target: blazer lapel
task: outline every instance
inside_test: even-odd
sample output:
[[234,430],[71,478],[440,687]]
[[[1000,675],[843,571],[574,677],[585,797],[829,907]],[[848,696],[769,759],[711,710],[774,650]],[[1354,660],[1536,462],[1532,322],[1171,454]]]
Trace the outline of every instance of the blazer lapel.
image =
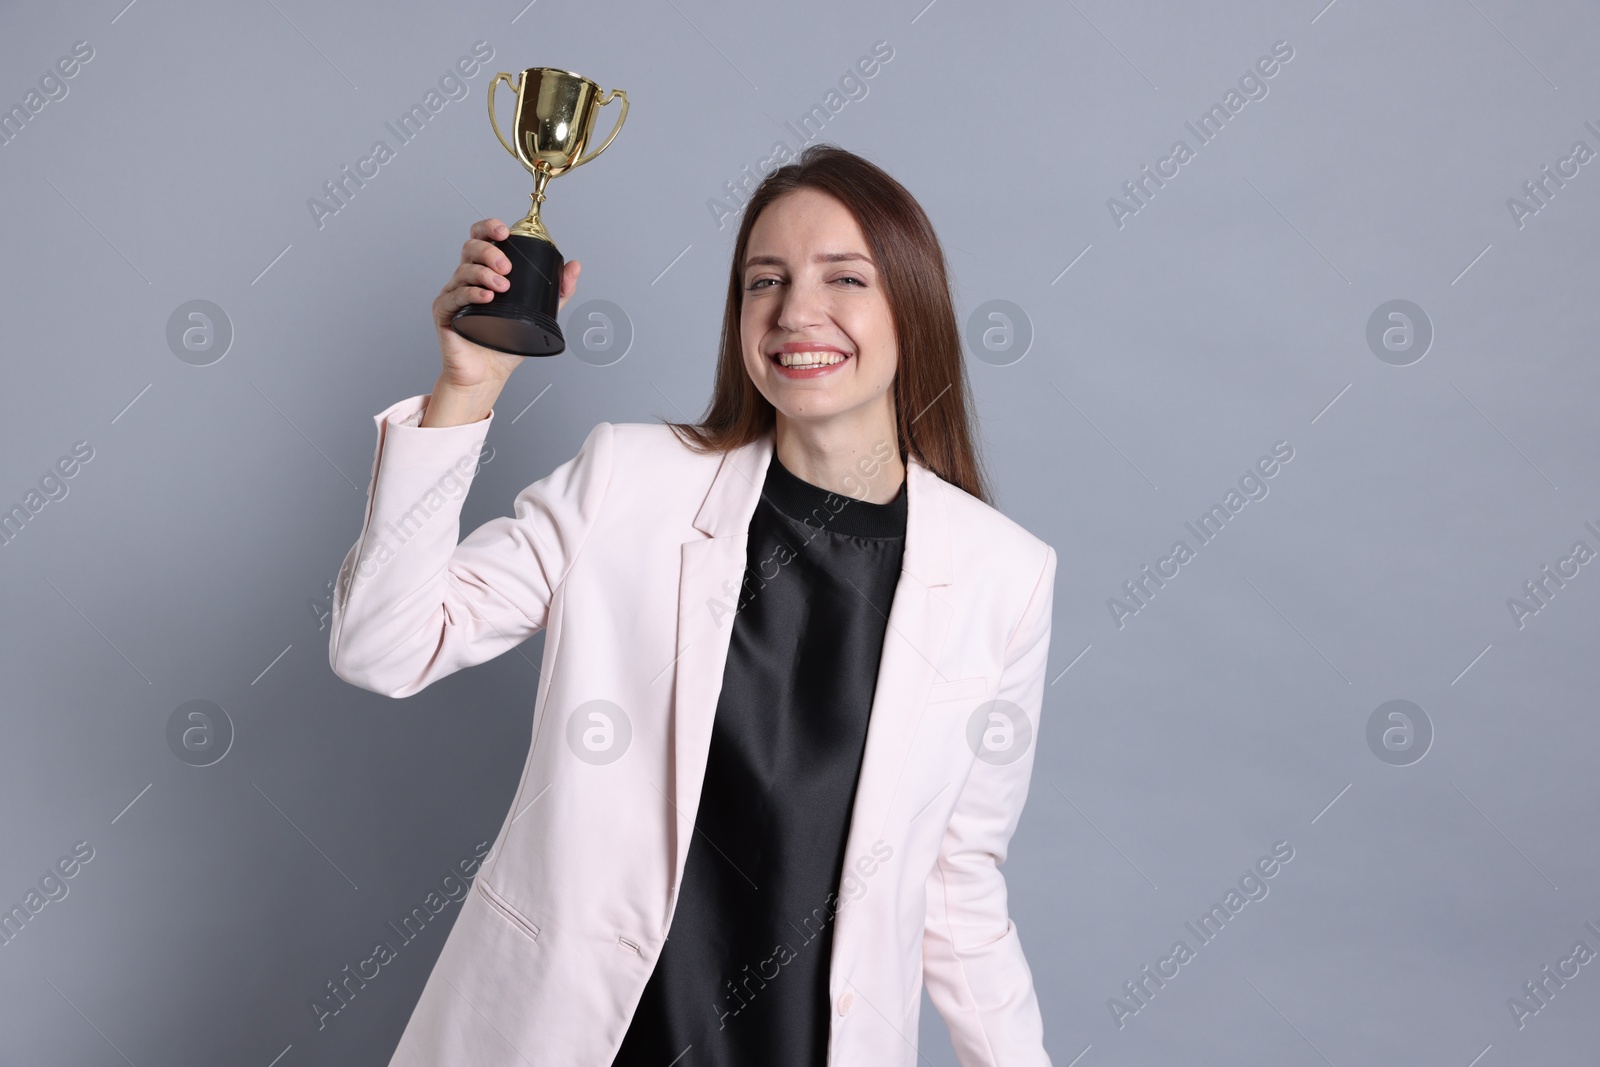
[[[905,763],[932,685],[945,679],[938,668],[953,613],[945,593],[953,578],[949,534],[942,479],[913,458],[907,468],[908,515],[903,564],[890,611],[844,855],[846,873],[862,858],[874,859],[873,845],[881,838],[893,847],[900,847],[900,836],[886,832],[890,812],[907,774]],[[849,975],[860,962],[854,928],[859,919],[847,900],[839,900],[837,906],[832,960],[835,973]]]
[[[676,859],[670,890],[675,900],[693,832],[710,741],[747,554],[748,531],[774,445],[772,432],[724,455],[693,526],[706,535],[682,544],[671,758],[674,778],[669,797],[675,808],[673,840]],[[951,559],[947,518],[939,477],[913,456],[906,466],[907,528],[901,571],[890,610],[846,847],[846,865],[867,854],[882,832],[928,690],[940,677],[936,668],[949,626],[951,609],[939,590],[951,582]]]
[[672,822],[675,863],[669,890],[674,903],[693,833],[710,740],[747,556],[748,526],[758,501],[774,442],[771,431],[754,441],[725,453],[693,524],[707,536],[682,543],[671,738],[673,778],[669,799],[675,810]]

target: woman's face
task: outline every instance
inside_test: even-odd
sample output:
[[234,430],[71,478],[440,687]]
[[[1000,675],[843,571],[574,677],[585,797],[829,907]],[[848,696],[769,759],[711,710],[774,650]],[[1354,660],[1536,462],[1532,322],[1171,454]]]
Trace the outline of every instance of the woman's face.
[[742,276],[741,345],[745,367],[757,389],[785,416],[798,421],[867,416],[895,426],[891,386],[899,357],[890,309],[878,272],[858,223],[842,202],[818,190],[803,188],[782,196],[764,208],[751,229]]

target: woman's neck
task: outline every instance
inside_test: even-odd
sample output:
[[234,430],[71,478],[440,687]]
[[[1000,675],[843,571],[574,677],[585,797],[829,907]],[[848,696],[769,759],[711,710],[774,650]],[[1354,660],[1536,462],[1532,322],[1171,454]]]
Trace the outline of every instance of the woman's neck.
[[824,420],[791,419],[778,411],[774,434],[778,460],[786,469],[808,483],[850,498],[881,504],[894,500],[905,477],[893,416],[882,415],[848,421],[842,416]]

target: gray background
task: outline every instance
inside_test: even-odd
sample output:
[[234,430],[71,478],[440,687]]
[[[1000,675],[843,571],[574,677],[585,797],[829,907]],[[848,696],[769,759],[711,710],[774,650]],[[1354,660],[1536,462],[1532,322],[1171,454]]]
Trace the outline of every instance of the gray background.
[[[431,387],[439,362],[428,313],[474,218],[521,216],[530,183],[489,130],[483,96],[493,71],[559,65],[629,91],[633,113],[605,156],[552,188],[546,219],[563,252],[585,263],[577,303],[612,300],[635,331],[626,357],[538,360],[511,379],[462,527],[508,512],[513,494],[570,456],[594,422],[696,417],[708,396],[731,238],[706,203],[752,166],[880,40],[895,54],[821,132],[899,176],[930,212],[950,257],[963,324],[992,299],[1020,307],[1032,344],[968,359],[999,507],[1059,551],[1053,645],[1034,789],[1005,870],[1056,1064],[1572,1064],[1591,1061],[1600,1032],[1600,963],[1589,963],[1520,1029],[1506,1001],[1600,926],[1595,715],[1600,568],[1588,564],[1520,627],[1506,604],[1581,539],[1600,550],[1593,348],[1600,161],[1588,164],[1520,227],[1506,202],[1600,123],[1596,9],[1574,2],[1120,4],[733,4],[699,0],[361,5],[116,1],[11,8],[0,36],[0,103],[9,109],[80,39],[95,55],[1,152],[6,403],[0,426],[0,508],[18,503],[78,440],[94,455],[0,553],[0,904],[11,908],[80,840],[95,854],[0,955],[0,1060],[7,1064],[385,1064],[441,945],[454,905],[319,1032],[308,1003],[500,825],[525,754],[541,639],[399,702],[342,684],[326,666],[325,587],[358,532],[379,409]],[[306,205],[481,39],[495,57],[320,229]],[[1295,52],[1252,100],[1120,229],[1107,204],[1280,40]],[[1139,613],[1118,626],[1106,602],[1160,557],[1279,440],[1294,457]],[[1368,718],[1396,698],[1415,702],[1435,732],[1425,758],[1397,767],[1368,747]],[[168,317],[196,298],[220,305],[235,335],[223,357],[196,367],[168,347]],[[1295,855],[1210,945],[1185,930],[1279,840]],[[235,733],[221,760],[192,767],[167,738],[175,708],[197,699],[218,705]],[[1413,300],[1436,332],[1430,348],[1381,359],[1366,337],[1375,310]],[[1119,1028],[1107,1003],[1182,937],[1197,956]],[[954,1064],[942,1021],[924,1003],[922,1062]]]

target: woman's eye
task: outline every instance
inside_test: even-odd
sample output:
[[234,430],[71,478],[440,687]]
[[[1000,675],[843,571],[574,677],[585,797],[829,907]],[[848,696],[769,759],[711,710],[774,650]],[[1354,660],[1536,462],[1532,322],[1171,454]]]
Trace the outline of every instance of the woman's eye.
[[[766,283],[778,284],[779,280],[771,277],[763,277],[752,281],[746,288],[750,290],[758,290],[770,287]],[[852,283],[854,287],[865,287],[865,282],[854,276],[841,276],[833,281]]]

